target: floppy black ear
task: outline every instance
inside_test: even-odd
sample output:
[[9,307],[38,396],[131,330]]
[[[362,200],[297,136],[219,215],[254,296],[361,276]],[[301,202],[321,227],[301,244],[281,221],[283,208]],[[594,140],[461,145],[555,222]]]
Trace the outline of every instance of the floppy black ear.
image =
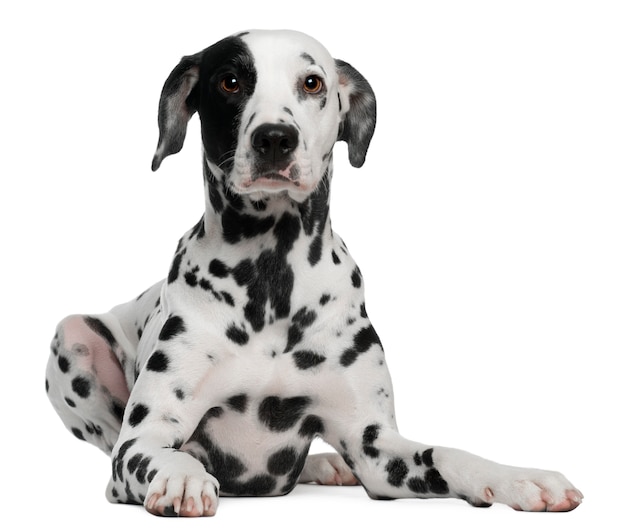
[[157,148],[152,161],[152,170],[156,171],[165,157],[178,152],[182,149],[186,134],[187,124],[197,109],[191,102],[194,97],[190,97],[198,81],[199,75],[199,66],[203,52],[194,55],[183,57],[178,65],[174,68],[165,82],[160,98],[158,114],[159,138]]
[[364,77],[348,63],[340,60],[335,60],[339,79],[339,93],[342,119],[339,132],[338,140],[347,141],[350,164],[356,167],[361,167],[364,163],[367,151],[374,132],[376,120],[376,102],[374,93],[370,85]]

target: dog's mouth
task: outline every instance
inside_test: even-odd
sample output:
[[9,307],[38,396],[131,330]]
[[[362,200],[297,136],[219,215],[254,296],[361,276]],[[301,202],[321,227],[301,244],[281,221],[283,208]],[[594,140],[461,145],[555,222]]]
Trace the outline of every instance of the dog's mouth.
[[291,161],[286,167],[279,169],[275,167],[268,166],[268,164],[259,164],[242,183],[242,187],[246,189],[257,189],[261,188],[270,190],[274,189],[278,189],[282,190],[286,188],[293,187],[299,188],[301,186],[300,175],[300,170],[295,161]]

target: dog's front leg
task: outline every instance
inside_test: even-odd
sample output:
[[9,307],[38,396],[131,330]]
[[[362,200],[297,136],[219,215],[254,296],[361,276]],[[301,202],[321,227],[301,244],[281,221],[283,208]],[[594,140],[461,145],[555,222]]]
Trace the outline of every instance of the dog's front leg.
[[206,471],[202,463],[191,455],[181,450],[182,445],[188,440],[210,405],[210,397],[204,390],[216,370],[214,358],[184,339],[177,339],[176,333],[181,327],[179,320],[171,318],[166,323],[154,350],[141,371],[128,402],[119,439],[112,452],[112,477],[107,490],[107,497],[111,502],[132,503],[143,503],[147,510],[153,514],[177,516],[211,516],[217,511],[219,482]]
[[336,447],[373,499],[452,497],[463,499],[475,506],[488,506],[496,502],[506,504],[518,510],[533,511],[568,511],[577,507],[582,500],[582,494],[562,475],[556,472],[505,466],[456,449],[429,446],[407,440],[400,435],[393,426],[385,426],[380,423],[372,422],[364,425],[350,440],[338,438]]

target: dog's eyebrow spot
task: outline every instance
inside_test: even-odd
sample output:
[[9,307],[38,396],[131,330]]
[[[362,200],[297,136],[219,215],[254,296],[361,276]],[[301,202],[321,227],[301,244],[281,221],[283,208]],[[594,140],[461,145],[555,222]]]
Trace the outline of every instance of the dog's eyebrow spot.
[[312,65],[315,65],[316,63],[312,56],[305,52],[304,52],[299,56],[303,59],[307,61]]

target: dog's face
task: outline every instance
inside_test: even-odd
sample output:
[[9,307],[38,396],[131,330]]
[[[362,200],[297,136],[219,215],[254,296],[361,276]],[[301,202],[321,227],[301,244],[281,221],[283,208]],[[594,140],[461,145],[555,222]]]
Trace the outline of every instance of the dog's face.
[[308,36],[293,31],[253,31],[226,38],[196,55],[185,57],[173,71],[164,86],[159,109],[160,140],[153,162],[153,170],[157,169],[165,156],[179,151],[184,141],[187,122],[196,110],[200,116],[203,145],[210,170],[216,177],[224,179],[232,192],[257,198],[284,192],[297,201],[303,201],[317,186],[327,170],[335,140],[348,141],[350,162],[357,167],[363,164],[375,123],[375,98],[366,80],[348,64],[334,60],[323,46]]

